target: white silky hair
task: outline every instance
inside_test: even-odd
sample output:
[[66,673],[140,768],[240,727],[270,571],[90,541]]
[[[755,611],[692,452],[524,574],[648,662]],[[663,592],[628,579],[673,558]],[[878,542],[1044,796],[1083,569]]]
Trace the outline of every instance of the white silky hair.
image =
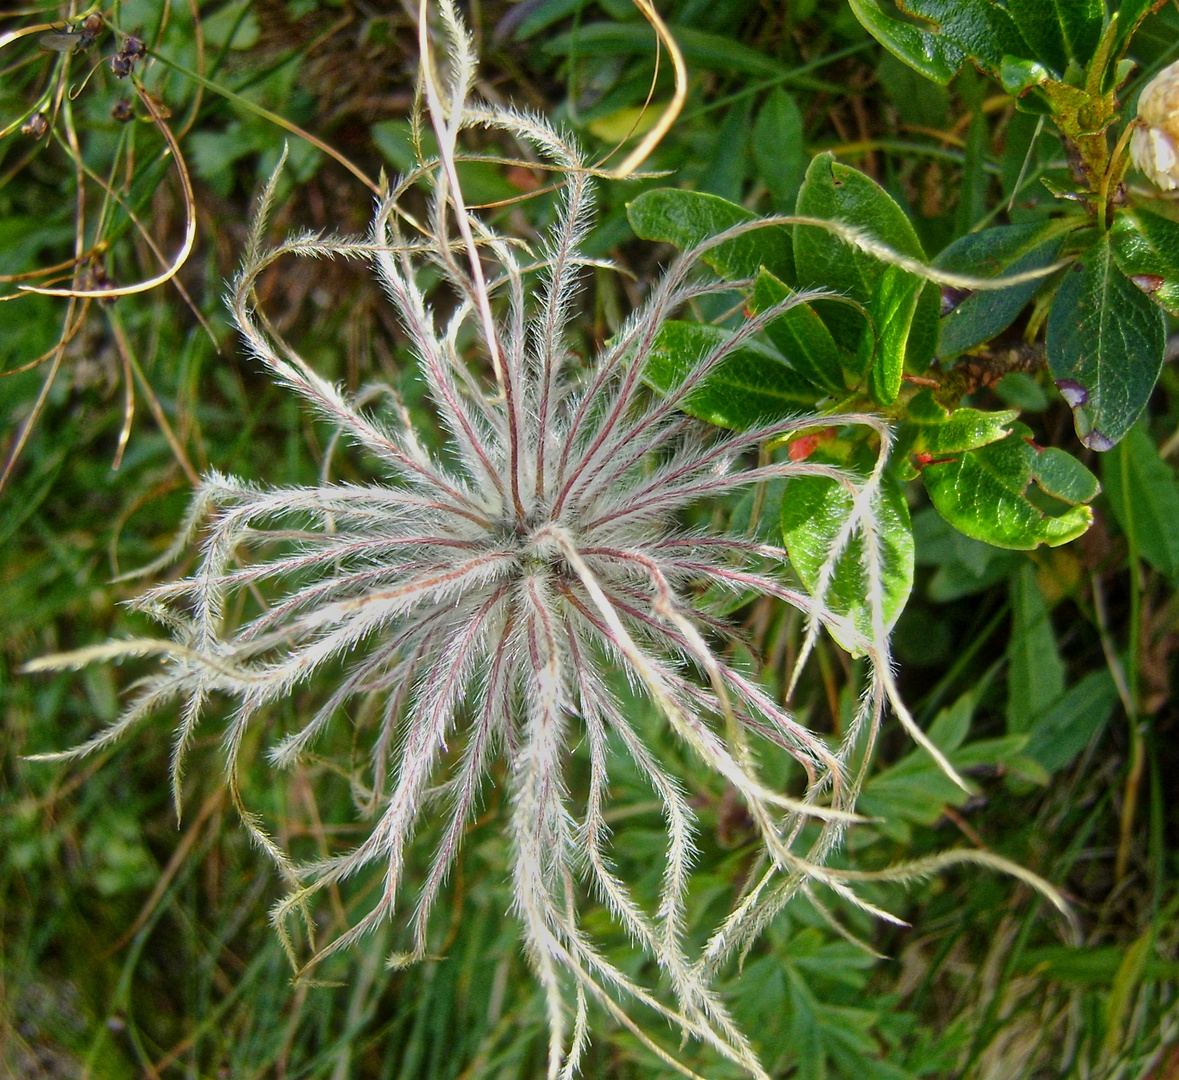
[[[476,57],[451,0],[437,5],[449,62],[443,79],[435,73],[423,24],[423,92],[439,153],[386,189],[366,240],[301,234],[267,250],[262,237],[277,178],[268,185],[230,302],[237,326],[260,364],[381,465],[381,482],[265,489],[211,472],[201,485],[176,543],[148,572],[167,566],[203,532],[197,567],[186,577],[150,589],[132,604],[165,626],[171,639],[116,642],[29,665],[44,670],[132,656],[161,655],[162,670],[144,680],[118,720],[81,747],[45,758],[73,758],[110,744],[145,716],[180,700],[172,773],[178,807],[185,752],[212,694],[234,703],[224,736],[227,781],[245,826],[292,886],[272,917],[294,955],[286,924],[319,890],[374,867],[384,880],[370,912],[307,964],[357,942],[395,912],[414,830],[427,806],[446,817],[410,918],[413,946],[398,964],[425,957],[430,914],[457,855],[493,759],[506,759],[514,903],[526,952],[547,1000],[550,1078],[574,1076],[590,1036],[589,1004],[595,1002],[672,1068],[696,1075],[633,1020],[626,1003],[639,1003],[761,1080],[768,1076],[711,984],[792,896],[820,885],[875,912],[850,889],[857,875],[823,866],[851,822],[863,767],[887,706],[953,776],[949,764],[919,730],[896,693],[883,608],[880,482],[890,446],[890,428],[872,414],[841,415],[839,424],[867,429],[877,449],[876,465],[866,476],[807,461],[747,465],[750,452],[821,422],[807,415],[726,433],[686,418],[679,407],[736,349],[791,306],[825,294],[801,292],[747,320],[663,398],[644,388],[643,367],[664,322],[695,298],[733,290],[696,272],[703,253],[751,228],[741,225],[682,255],[599,355],[585,365],[570,353],[568,328],[588,260],[579,249],[591,222],[594,175],[576,145],[541,117],[471,101]],[[277,333],[257,306],[255,282],[277,260],[291,256],[370,260],[395,309],[452,454],[444,461],[423,448],[404,409],[397,424],[384,423],[315,372]],[[238,758],[248,726],[330,665],[344,670],[318,710],[268,752],[274,765],[289,768],[352,703],[379,703],[370,747],[372,831],[355,849],[309,864],[296,864],[242,801]],[[713,644],[734,632],[702,602],[705,586],[774,598],[803,612],[808,625],[800,668],[824,626],[866,658],[868,675],[851,724],[835,746],[806,726]],[[615,671],[652,704],[684,743],[742,797],[765,851],[760,871],[697,955],[686,944],[685,901],[695,854],[695,816],[681,781],[645,742],[611,685]],[[791,584],[784,549],[747,538],[686,529],[680,519],[689,505],[795,475],[831,477],[851,493],[852,510],[826,554],[814,596]],[[527,143],[562,180],[558,219],[535,254],[467,209],[459,183],[459,135],[467,127],[493,129]],[[660,896],[650,912],[614,868],[606,816],[612,754],[624,752],[660,800],[667,836]],[[660,968],[663,988],[642,986],[609,960],[581,924],[578,905],[588,889]],[[837,564],[853,546],[861,558],[872,625],[868,633],[825,600]],[[797,799],[773,790],[758,774],[750,733],[781,748],[801,765],[808,782]],[[264,587],[275,600],[241,626],[226,617],[244,592]],[[588,792],[576,803],[565,776],[575,744],[589,755]],[[422,283],[442,276],[458,300],[445,320],[432,307]],[[429,208],[420,221],[403,206],[405,194],[428,181]],[[472,328],[487,380],[459,349]],[[937,860],[895,871],[894,878],[932,872]]]

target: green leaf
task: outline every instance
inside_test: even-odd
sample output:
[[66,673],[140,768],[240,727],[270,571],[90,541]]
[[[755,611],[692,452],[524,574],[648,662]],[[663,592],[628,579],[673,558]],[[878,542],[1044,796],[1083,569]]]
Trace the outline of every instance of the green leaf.
[[[806,588],[816,594],[826,554],[853,510],[853,497],[844,485],[831,478],[820,476],[791,477],[786,486],[781,503],[781,522],[785,544],[790,560]],[[881,550],[882,594],[879,598],[885,629],[891,629],[907,600],[913,583],[914,543],[909,512],[901,485],[890,476],[885,476],[876,509]],[[838,614],[851,616],[858,631],[871,639],[873,632],[867,573],[862,561],[864,552],[862,538],[857,533],[841,556],[827,590],[826,603]],[[854,642],[840,642],[841,646],[855,654]]]
[[1050,403],[1048,395],[1032,375],[1019,371],[1006,374],[994,387],[995,394],[1005,403],[1023,412],[1039,413],[1046,410]]
[[[986,278],[1007,276],[1051,265],[1058,258],[1063,238],[1055,221],[1031,224],[995,227],[961,237],[942,252],[933,263],[941,269]],[[1043,278],[999,290],[980,290],[971,293],[941,319],[938,355],[948,359],[986,341],[1007,329],[1043,284]]]
[[1118,700],[1117,689],[1108,668],[1089,673],[1037,715],[1029,731],[1029,737],[1024,753],[1052,773],[1058,772],[1070,763],[1108,721]]
[[1103,458],[1102,477],[1110,506],[1124,533],[1133,539],[1138,551],[1156,570],[1172,579],[1179,577],[1179,488],[1173,470],[1159,455],[1144,426],[1139,423],[1116,448]]
[[892,16],[878,0],[851,0],[853,11],[866,29],[901,60],[942,84],[948,83],[968,57],[989,74],[998,75],[1005,55],[1025,56],[1029,50],[1010,14],[990,0],[896,0],[899,13],[922,21],[925,25]]
[[[823,305],[819,309],[841,348],[857,352],[864,361],[872,359],[869,371],[870,389],[882,405],[895,400],[904,363],[906,345],[924,279],[883,262],[818,226],[796,225],[794,235],[796,271],[800,285],[831,288],[866,307],[874,325],[867,329],[854,310]],[[923,260],[925,255],[908,216],[883,189],[860,171],[840,163],[829,152],[813,158],[798,198],[797,214],[855,226],[904,255]]]
[[[706,422],[730,429],[743,429],[813,408],[816,394],[812,386],[789,367],[773,349],[750,339],[735,349],[702,384],[688,395],[682,406],[683,410]],[[706,359],[734,336],[729,331],[702,323],[669,321],[659,331],[643,371],[644,380],[663,394],[671,392]]]
[[771,91],[759,111],[753,130],[753,151],[759,177],[783,211],[792,210],[798,190],[806,170],[807,159],[803,146],[803,118],[791,94],[779,87]]
[[869,372],[869,389],[878,404],[888,406],[897,399],[901,384],[909,335],[919,296],[926,284],[922,279],[895,266],[890,265],[885,267],[877,283],[868,306],[875,323],[874,357]]
[[[883,189],[863,173],[839,162],[828,152],[811,160],[795,211],[800,215],[840,222],[860,229],[902,254],[918,259],[925,257],[916,233],[907,215]],[[801,285],[834,288],[862,304],[868,303],[886,264],[817,226],[796,225],[794,231],[796,267]]]
[[529,9],[516,9],[522,12],[527,12],[520,18],[512,37],[516,41],[524,41],[557,22],[573,14],[585,5],[586,0],[546,0],[537,7],[529,6]]
[[1036,447],[1038,458],[1035,469],[1035,479],[1041,491],[1054,498],[1074,506],[1090,503],[1098,494],[1101,489],[1096,477],[1077,459],[1063,450],[1055,447],[1040,448]]
[[699,180],[699,187],[703,191],[731,201],[740,198],[744,187],[749,161],[751,127],[750,116],[750,98],[746,97],[739,100],[729,107],[717,131],[712,156]]
[[1032,730],[1034,718],[1063,695],[1065,684],[1065,670],[1059,654],[1047,604],[1037,584],[1035,567],[1026,563],[1010,582],[1012,624],[1007,652],[1008,668],[1007,729],[1010,734],[1023,734]]
[[984,591],[1005,580],[1019,567],[1022,556],[1011,550],[1005,550],[969,537],[953,527],[931,506],[920,510],[913,518],[917,565],[936,567],[926,592],[931,600],[942,603]]
[[[741,44],[733,39],[674,24],[669,28],[690,67],[772,78],[792,74],[789,69],[763,52]],[[557,56],[578,54],[586,55],[609,56],[655,54],[657,39],[652,27],[646,21],[627,24],[612,22],[596,22],[584,25],[554,38],[544,46],[545,52]]]
[[[1002,548],[1031,549],[1041,544],[1055,547],[1082,535],[1093,521],[1091,507],[1060,502],[1044,510],[1028,497],[1033,480],[1042,491],[1039,475],[1043,451],[1030,442],[1030,430],[1017,422],[1008,438],[964,453],[952,461],[927,465],[921,475],[933,504],[943,518],[966,535]],[[1049,460],[1047,486],[1058,487],[1059,462]],[[1047,490],[1036,500],[1042,502]],[[1089,486],[1096,491],[1096,481]]]
[[[796,370],[817,386],[831,393],[842,394],[846,389],[843,382],[840,352],[824,322],[809,304],[800,303],[769,324],[765,332],[774,345]],[[772,274],[764,270],[758,276],[750,305],[753,312],[760,312],[786,299],[792,291]]]
[[1037,61],[1007,56],[1003,60],[998,76],[1001,84],[1006,92],[1016,98],[1022,97],[1031,87],[1042,85],[1050,78],[1050,71]]
[[1011,15],[993,0],[899,0],[898,7],[904,13],[933,23],[940,37],[954,41],[978,66],[991,73],[997,73],[1005,55],[1025,56],[1028,52],[1026,43]]
[[[628,219],[636,234],[643,239],[673,243],[686,251],[732,227],[756,220],[757,215],[718,196],[669,188],[659,188],[641,194],[627,206]],[[701,259],[719,275],[727,280],[755,278],[763,266],[782,281],[791,282],[795,279],[790,231],[778,226],[768,226],[752,230],[710,249]]]
[[[1023,950],[1017,957],[1018,971],[1048,977],[1054,980],[1081,986],[1109,986],[1126,963],[1127,950],[1124,944],[1097,946],[1087,944],[1082,947],[1053,945]],[[1144,967],[1148,978],[1173,982],[1179,979],[1179,962],[1150,955]]]
[[1144,408],[1161,371],[1165,342],[1164,315],[1115,264],[1108,232],[1065,274],[1047,321],[1047,359],[1054,379],[1073,412],[1078,438],[1090,449],[1108,450],[1125,435]]
[[[942,817],[946,806],[963,806],[970,796],[944,774],[941,768],[924,750],[915,749],[892,765],[874,774],[866,785],[858,805],[862,813],[881,819],[874,827],[900,843],[911,840],[910,824],[931,826]],[[941,710],[926,734],[958,770],[965,770],[987,766],[992,767],[1012,761],[1021,753],[1027,742],[1024,736],[977,740],[965,744],[975,705],[974,697],[967,692],[949,708]]]
[[950,82],[967,58],[966,51],[952,41],[930,33],[909,22],[905,22],[888,13],[882,0],[850,0],[850,5],[857,19],[893,55],[922,74],[944,86]]
[[1113,979],[1105,1006],[1105,1036],[1102,1047],[1102,1056],[1107,1059],[1115,1058],[1126,1044],[1127,1020],[1135,1001],[1136,993],[1146,974],[1146,965],[1156,948],[1156,930],[1151,926],[1128,947]]
[[1120,57],[1135,31],[1148,14],[1159,10],[1168,0],[1122,0],[1117,13],[1118,24],[1113,52],[1114,57]]
[[1146,210],[1130,208],[1119,212],[1111,231],[1114,257],[1123,273],[1157,304],[1173,315],[1179,316],[1179,223]]
[[260,31],[257,15],[252,11],[246,11],[243,16],[243,9],[251,6],[246,2],[227,4],[211,15],[202,16],[201,27],[204,39],[208,46],[220,49],[247,50],[253,47],[259,39]]
[[905,356],[905,371],[919,375],[927,371],[937,355],[938,340],[941,315],[941,289],[935,282],[927,281],[919,295],[908,337]]
[[897,449],[898,453],[927,453],[935,457],[976,449],[1007,437],[1019,413],[1014,410],[988,412],[967,408],[959,408],[952,412],[938,403],[930,390],[923,390],[910,400],[907,418],[898,437]]
[[1101,34],[1104,12],[1102,0],[1008,0],[1007,7],[1037,58],[1055,69],[1058,75],[1063,74],[1070,60],[1083,67],[1092,56]]
[[[972,695],[968,692],[957,699],[953,705],[940,711],[927,732],[930,739],[939,749],[948,754],[956,750],[962,745],[969,730],[974,711],[975,703]],[[920,753],[913,751],[913,755],[924,761],[931,761],[927,754]]]

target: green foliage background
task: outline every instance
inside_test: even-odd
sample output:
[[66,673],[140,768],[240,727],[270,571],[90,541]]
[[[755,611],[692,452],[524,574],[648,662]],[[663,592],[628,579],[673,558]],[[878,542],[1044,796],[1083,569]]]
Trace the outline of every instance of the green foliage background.
[[[70,768],[22,762],[21,756],[71,746],[114,717],[136,665],[57,677],[20,675],[30,657],[143,631],[118,606],[140,586],[114,579],[162,552],[186,508],[191,476],[210,467],[276,485],[365,472],[239,353],[219,299],[243,246],[251,199],[290,140],[278,227],[363,232],[372,196],[342,164],[272,122],[271,113],[323,139],[370,176],[409,166],[416,44],[404,9],[276,0],[161,5],[140,0],[104,10],[111,27],[144,37],[156,59],[138,62],[147,89],[168,111],[194,184],[197,244],[175,284],[87,307],[31,294],[0,303],[0,426],[6,459],[37,412],[0,499],[0,716],[0,934],[0,1070],[19,1077],[525,1078],[540,1075],[546,1055],[543,1008],[516,946],[494,793],[472,834],[437,932],[437,960],[394,974],[382,962],[399,945],[396,928],[297,984],[265,916],[281,885],[237,829],[220,781],[215,725],[207,725],[190,767],[180,825],[170,805],[165,723]],[[881,954],[866,953],[803,901],[778,919],[725,989],[774,1075],[803,1077],[1170,1076],[1179,1061],[1179,917],[1175,659],[1179,565],[1179,382],[1169,360],[1144,416],[1115,449],[1100,455],[1082,447],[1050,377],[1025,299],[1013,328],[978,342],[944,375],[960,379],[966,407],[1016,410],[1037,444],[1070,450],[1102,479],[1093,528],[1068,547],[1007,551],[956,532],[916,490],[909,493],[918,575],[895,636],[903,689],[919,720],[977,791],[967,798],[897,732],[888,732],[861,804],[875,822],[854,832],[847,860],[872,868],[958,846],[983,846],[1036,870],[1067,894],[1080,921],[1077,938],[1020,884],[973,868],[871,893],[912,927],[875,923],[836,907],[836,922]],[[647,189],[670,184],[720,196],[760,214],[791,210],[812,159],[824,152],[872,177],[903,209],[923,250],[939,254],[985,224],[1042,226],[1071,177],[1058,136],[971,64],[941,87],[884,52],[841,0],[673,0],[661,5],[693,72],[688,107],[647,167],[668,175],[605,185],[589,252],[614,258],[632,277],[597,271],[585,301],[582,347],[603,341],[672,250],[637,239],[626,209]],[[180,247],[186,213],[172,158],[144,106],[106,65],[124,39],[108,30],[89,52],[47,53],[31,33],[0,50],[0,124],[17,121],[0,144],[0,272],[11,295],[20,275],[70,259],[80,207],[91,279],[129,284],[161,270],[131,213],[167,255]],[[655,74],[654,40],[629,0],[483,0],[469,9],[483,49],[483,93],[548,112],[605,152],[632,131]],[[311,363],[352,390],[383,380],[424,416],[414,369],[378,292],[363,270],[324,263],[287,266],[266,281],[268,309]],[[305,857],[347,842],[353,816],[346,732],[303,769],[279,783],[259,760],[248,795]],[[704,928],[740,887],[752,861],[753,835],[733,797],[703,776],[694,794],[704,828],[693,919]],[[612,823],[622,869],[656,887],[659,822],[636,777]],[[826,645],[798,704],[813,726],[837,732],[855,692],[855,665]],[[1131,42],[1126,102],[1179,51],[1179,8],[1154,13]],[[667,1071],[604,1019],[585,1076],[649,1078]],[[772,607],[737,612],[781,681],[802,629]],[[471,165],[463,183],[471,200],[488,203],[529,194],[541,181],[528,170]],[[363,883],[330,895],[317,919],[339,929],[367,900]],[[545,195],[499,209],[525,231],[545,217]],[[643,966],[601,910],[599,931],[630,971]],[[41,141],[19,131],[45,99],[55,124]],[[705,509],[738,529],[750,519],[749,503]],[[683,753],[651,715],[649,741],[671,758]],[[710,1078],[730,1074],[690,1045],[684,1057]],[[0,23],[0,34],[70,14],[46,7],[44,16]],[[139,118],[122,124],[111,109],[125,97]],[[288,708],[304,712],[320,691],[308,686]],[[655,101],[667,98],[667,63],[660,65]]]

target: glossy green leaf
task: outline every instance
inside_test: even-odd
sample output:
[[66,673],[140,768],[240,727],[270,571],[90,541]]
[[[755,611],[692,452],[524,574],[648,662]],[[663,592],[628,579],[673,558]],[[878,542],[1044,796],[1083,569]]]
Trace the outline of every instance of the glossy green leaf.
[[966,52],[954,42],[931,33],[912,23],[900,20],[887,10],[892,5],[883,0],[849,0],[853,12],[862,25],[893,55],[922,74],[942,85],[947,85],[968,57]]
[[901,453],[927,453],[935,457],[972,450],[1003,439],[1010,434],[1012,424],[1019,414],[1013,410],[989,412],[968,408],[960,408],[951,412],[936,401],[930,391],[924,389],[910,400],[907,418],[898,436],[897,451]]
[[897,0],[896,8],[901,15],[913,16],[913,20],[898,19],[878,0],[851,0],[853,11],[866,29],[901,60],[945,85],[969,57],[981,68],[998,75],[1005,56],[1026,56],[1029,49],[1010,14],[991,0]]
[[[873,324],[869,328],[852,308],[817,305],[840,347],[860,354],[864,361],[861,370],[867,370],[870,359],[870,387],[877,400],[886,405],[895,399],[903,367],[908,339],[924,279],[883,262],[817,226],[796,225],[794,235],[796,271],[800,285],[831,288],[867,308]],[[925,256],[908,216],[882,188],[860,171],[837,162],[830,153],[813,158],[797,202],[799,215],[841,222],[859,228],[903,254],[920,260]]]
[[1008,664],[1007,731],[1013,734],[1028,733],[1032,728],[1035,717],[1062,696],[1065,686],[1065,669],[1060,657],[1048,607],[1037,584],[1035,567],[1026,562],[1018,574],[1013,576],[1009,589],[1012,612],[1012,621],[1007,653]]
[[1006,92],[1015,97],[1021,97],[1032,87],[1041,85],[1050,78],[1050,72],[1040,62],[1024,58],[1005,56],[997,77]]
[[868,306],[875,323],[875,352],[869,373],[869,390],[879,404],[886,406],[895,401],[900,390],[909,335],[919,296],[926,284],[922,279],[895,266],[890,265],[885,267],[877,282]]
[[[627,205],[628,219],[636,234],[643,239],[672,243],[687,250],[732,227],[756,220],[756,214],[717,196],[671,188],[660,188],[645,192]],[[730,280],[755,278],[763,266],[786,283],[795,280],[790,231],[778,226],[767,226],[755,229],[717,245],[703,256],[703,261],[722,277]]]
[[[963,454],[948,462],[931,464],[924,468],[921,475],[935,508],[951,524],[966,535],[1002,548],[1031,549],[1041,544],[1057,546],[1084,534],[1093,519],[1089,505],[1069,505],[1063,501],[1045,510],[1028,498],[1033,481],[1043,491],[1038,476],[1043,451],[1030,443],[1030,430],[1018,422],[1009,437]],[[1050,459],[1047,469],[1055,485],[1059,464]]]
[[[781,504],[782,533],[791,562],[806,588],[814,593],[818,587],[825,554],[852,511],[852,496],[845,486],[833,479],[821,476],[792,477],[786,485]],[[911,521],[901,484],[886,475],[878,505],[882,585],[881,608],[886,630],[892,627],[908,599],[913,583],[914,545]],[[825,600],[838,614],[851,616],[857,629],[864,635],[872,635],[872,619],[866,570],[862,563],[864,547],[858,534],[846,548],[835,570]],[[846,650],[856,653],[853,642],[839,642]]]
[[1179,484],[1171,467],[1160,456],[1144,425],[1135,425],[1121,443],[1102,459],[1102,478],[1111,509],[1125,534],[1132,537],[1139,552],[1156,570],[1171,578],[1179,577]]
[[[717,426],[733,429],[744,429],[762,422],[796,414],[813,407],[816,396],[814,388],[789,367],[775,351],[755,341],[747,341],[726,358],[708,378],[687,397],[682,407],[689,414]],[[644,380],[664,394],[672,391],[711,354],[732,337],[731,332],[711,325],[691,322],[669,321],[659,331],[643,371]]]
[[1083,444],[1094,450],[1108,450],[1121,439],[1144,409],[1161,371],[1165,341],[1164,315],[1115,263],[1108,232],[1066,272],[1049,315],[1047,331],[1047,356],[1052,377],[1073,411],[1076,431]]
[[942,304],[940,287],[934,282],[928,280],[919,294],[908,337],[905,355],[905,371],[919,375],[927,371],[937,356],[937,351]]
[[[769,325],[765,332],[777,349],[796,371],[829,393],[842,394],[846,389],[843,382],[840,352],[824,322],[809,304],[799,303]],[[750,305],[753,312],[760,312],[786,299],[791,293],[787,286],[764,269],[758,277]]]
[[1152,12],[1158,11],[1168,0],[1123,0],[1117,11],[1118,24],[1113,52],[1113,56],[1121,56],[1126,46],[1144,18]]
[[1063,74],[1071,59],[1083,67],[1093,54],[1102,30],[1104,11],[1101,0],[1008,0],[1007,7],[1036,58],[1051,66],[1058,74]]
[[[1031,224],[995,227],[961,237],[939,254],[934,264],[944,270],[988,278],[1012,275],[1049,266],[1058,258],[1063,238],[1055,221]],[[938,355],[948,359],[986,341],[1008,328],[1043,284],[1045,279],[1037,279],[1002,290],[981,290],[970,293],[941,319]]]
[[806,170],[807,158],[803,145],[803,117],[792,96],[779,86],[769,94],[759,110],[753,129],[753,152],[759,178],[769,191],[780,208],[787,212],[793,209],[796,196]]
[[[883,189],[862,172],[839,162],[829,152],[815,156],[808,170],[797,204],[798,215],[837,221],[859,228],[903,254],[918,259],[924,259],[924,254],[916,233],[907,215]],[[853,247],[826,230],[816,226],[796,225],[794,231],[796,267],[801,285],[834,288],[863,304],[867,304],[886,264],[858,248]]]
[[1114,257],[1123,273],[1157,304],[1173,315],[1179,316],[1179,225],[1170,219],[1143,209],[1129,208],[1118,213],[1111,231]]
[[993,0],[899,0],[898,6],[904,13],[932,23],[940,36],[954,41],[980,67],[992,73],[997,71],[1005,55],[1027,55],[1027,45],[1010,13]]

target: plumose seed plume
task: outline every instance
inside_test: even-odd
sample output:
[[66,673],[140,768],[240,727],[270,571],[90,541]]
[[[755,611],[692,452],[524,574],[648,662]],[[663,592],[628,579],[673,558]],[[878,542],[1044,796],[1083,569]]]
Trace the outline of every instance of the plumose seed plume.
[[[594,175],[573,143],[540,118],[473,101],[474,51],[450,0],[439,3],[448,64],[435,74],[423,19],[422,91],[438,154],[388,188],[365,240],[301,235],[266,250],[262,236],[275,182],[267,189],[230,305],[253,356],[380,465],[381,482],[264,489],[213,473],[202,482],[182,533],[157,570],[202,536],[198,563],[187,577],[152,588],[133,604],[168,629],[168,640],[118,642],[42,662],[43,668],[155,653],[162,661],[115,723],[63,759],[105,747],[144,717],[180,703],[172,772],[178,803],[184,754],[211,698],[232,703],[224,743],[229,785],[246,827],[293,886],[274,914],[280,929],[323,888],[367,870],[383,880],[375,904],[353,927],[312,959],[357,942],[408,901],[412,947],[400,962],[425,956],[430,916],[495,761],[503,761],[515,916],[548,1007],[550,1077],[573,1077],[588,1040],[591,1003],[612,1016],[669,1064],[693,1076],[631,1013],[651,1011],[760,1079],[767,1075],[710,983],[721,964],[742,950],[792,895],[822,887],[854,901],[847,876],[822,868],[852,817],[860,777],[844,766],[871,743],[888,703],[929,750],[895,693],[881,602],[880,482],[890,431],[874,416],[844,415],[837,423],[870,428],[878,463],[862,477],[811,461],[778,461],[756,451],[817,424],[807,416],[728,433],[690,419],[680,406],[727,357],[808,292],[748,318],[671,392],[657,397],[643,383],[644,366],[662,325],[691,301],[735,288],[700,273],[700,256],[749,226],[715,237],[679,258],[601,353],[588,362],[571,354],[567,329],[587,261],[578,247],[589,225]],[[285,256],[368,259],[398,315],[450,450],[443,458],[424,449],[405,410],[387,423],[323,379],[281,339],[258,308],[254,285],[263,271]],[[371,830],[353,851],[298,865],[244,804],[237,775],[244,736],[273,706],[328,670],[338,674],[319,709],[269,751],[274,766],[292,766],[326,728],[371,709]],[[866,658],[869,673],[853,721],[838,745],[804,727],[726,648],[736,634],[712,604],[718,595],[769,597],[803,611],[808,629],[803,659],[824,627]],[[680,781],[646,743],[618,692],[621,678],[743,800],[765,852],[737,905],[695,954],[686,945],[685,902],[694,855],[694,813]],[[826,557],[816,596],[794,585],[783,549],[756,540],[686,527],[686,507],[780,478],[818,474],[845,486],[853,508]],[[462,130],[493,129],[529,145],[562,180],[558,220],[536,250],[500,233],[465,206],[456,165]],[[614,869],[606,817],[614,755],[627,755],[661,803],[667,834],[659,898],[647,907]],[[659,985],[642,986],[608,960],[580,922],[578,904],[593,895],[660,968]],[[824,602],[837,562],[854,550],[869,586],[870,630]],[[757,744],[775,744],[802,765],[807,786],[792,799],[758,777]],[[425,813],[444,820],[426,875],[410,891],[403,872],[415,829]],[[574,746],[589,757],[588,788],[577,791],[567,778]],[[431,195],[425,215],[407,210],[405,196],[426,182]]]

